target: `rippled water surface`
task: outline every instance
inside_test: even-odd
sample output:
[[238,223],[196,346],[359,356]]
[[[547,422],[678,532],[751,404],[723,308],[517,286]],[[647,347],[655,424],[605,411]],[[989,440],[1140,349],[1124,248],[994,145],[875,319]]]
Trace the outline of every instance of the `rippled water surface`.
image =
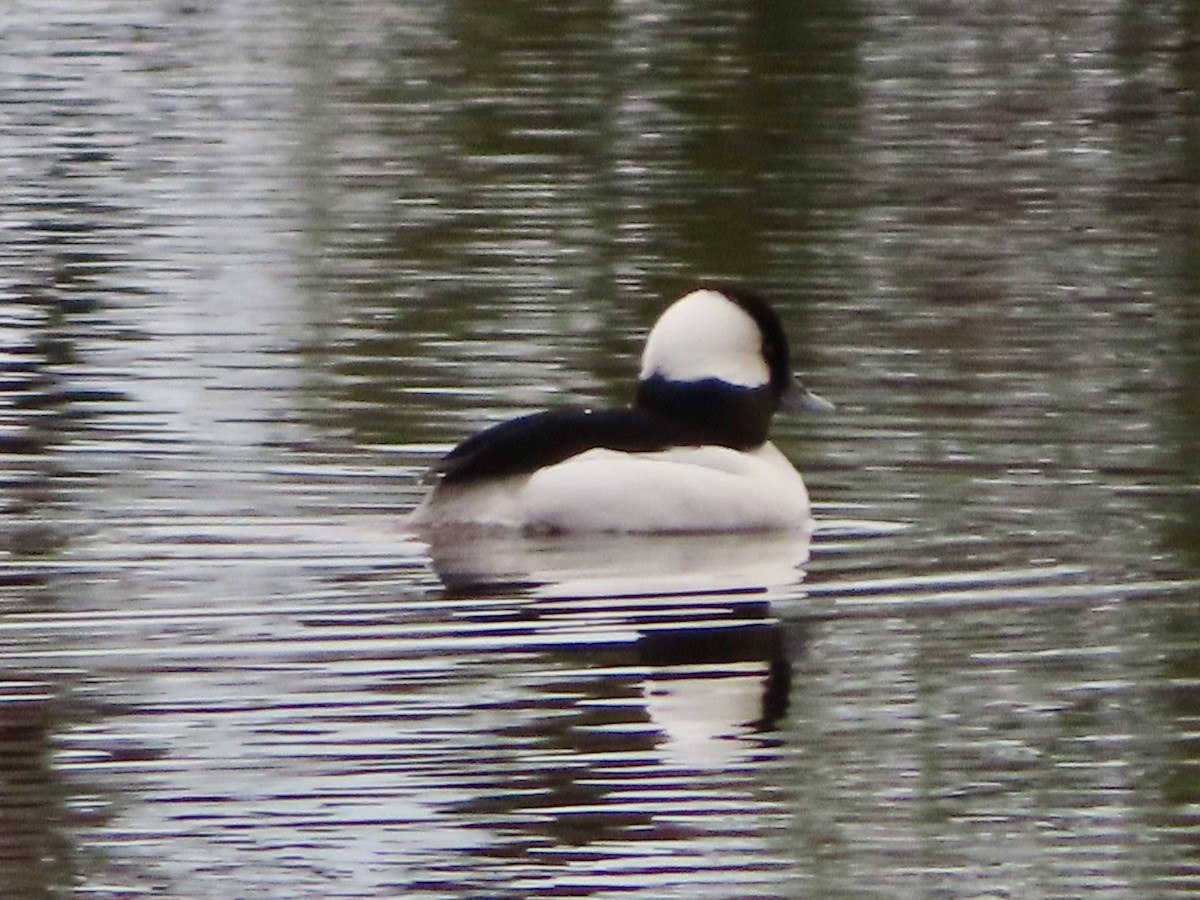
[[[1200,887],[1200,22],[1188,2],[926,3],[470,3],[62,2],[9,4],[0,34],[0,896],[19,897],[718,898],[1192,896]],[[536,407],[628,401],[642,337],[665,301],[701,276],[743,280],[775,299],[807,383],[839,404],[835,414],[777,422],[775,440],[805,473],[818,515],[813,537],[417,539],[402,526],[435,456],[478,427]]]

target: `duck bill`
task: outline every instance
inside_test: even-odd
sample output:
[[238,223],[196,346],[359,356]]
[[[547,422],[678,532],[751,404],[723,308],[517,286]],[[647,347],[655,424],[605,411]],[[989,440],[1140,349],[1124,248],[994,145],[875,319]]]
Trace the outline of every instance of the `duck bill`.
[[830,412],[836,408],[834,404],[808,390],[794,378],[783,394],[780,400],[780,409],[791,412]]

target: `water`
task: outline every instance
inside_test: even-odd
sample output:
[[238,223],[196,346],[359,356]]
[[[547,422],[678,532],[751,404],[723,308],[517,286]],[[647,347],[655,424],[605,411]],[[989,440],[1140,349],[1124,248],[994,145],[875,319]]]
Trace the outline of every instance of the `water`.
[[[1191,896],[1200,886],[1200,369],[1197,365],[1197,18],[1185,3],[926,4],[535,3],[520,7],[350,0],[339,4],[26,3],[7,10],[0,43],[0,721],[0,895],[19,897],[938,897]],[[754,537],[420,543],[401,527],[435,455],[483,424],[559,402],[627,402],[644,329],[681,286],[706,275],[744,279],[775,299],[807,383],[839,404],[835,415],[778,422],[775,439],[806,473],[819,521],[811,541]]]

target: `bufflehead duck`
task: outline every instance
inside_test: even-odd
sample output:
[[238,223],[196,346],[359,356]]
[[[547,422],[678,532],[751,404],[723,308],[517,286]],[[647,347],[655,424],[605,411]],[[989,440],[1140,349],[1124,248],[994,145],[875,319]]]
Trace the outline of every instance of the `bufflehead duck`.
[[809,496],[799,472],[767,438],[770,421],[777,409],[828,410],[832,405],[803,388],[789,369],[787,341],[778,316],[761,297],[745,289],[723,285],[701,287],[678,300],[661,315],[645,341],[635,405],[621,409],[563,408],[527,415],[492,427],[465,440],[434,466],[441,479],[410,518],[417,527],[478,525],[516,528],[534,532],[697,532],[800,529],[810,526]]

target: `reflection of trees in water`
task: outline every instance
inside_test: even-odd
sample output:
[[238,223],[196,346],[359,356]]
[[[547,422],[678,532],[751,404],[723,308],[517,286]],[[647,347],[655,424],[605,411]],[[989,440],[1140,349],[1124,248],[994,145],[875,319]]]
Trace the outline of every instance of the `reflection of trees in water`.
[[[82,473],[70,470],[58,451],[86,429],[90,416],[121,395],[119,390],[68,374],[80,364],[76,351],[76,330],[94,328],[101,319],[94,310],[95,296],[90,287],[73,284],[69,261],[62,261],[68,272],[48,283],[7,285],[18,294],[0,305],[0,448],[7,475],[0,483],[0,506],[7,520],[0,537],[0,549],[17,558],[55,553],[68,539],[60,523],[68,504],[64,492]],[[74,259],[86,258],[88,267],[98,265],[99,256],[83,252]]]
[[[829,199],[828,167],[842,165],[853,116],[856,21],[841,5],[771,3],[750,10],[719,3],[617,7],[570,3],[532,15],[491,9],[360,38],[388,86],[385,98],[371,79],[304,85],[320,115],[352,131],[365,128],[378,147],[378,177],[361,179],[362,159],[340,157],[333,142],[305,177],[315,207],[311,226],[338,242],[312,282],[339,293],[328,324],[343,336],[331,365],[342,375],[325,383],[341,402],[322,402],[315,415],[335,415],[362,440],[455,440],[487,419],[555,402],[546,392],[620,403],[630,398],[641,334],[684,283],[715,276],[747,279],[775,296],[794,325],[794,348],[804,357],[803,297],[808,293],[813,211]],[[332,222],[328,205],[316,201],[338,194]]]
[[[146,212],[134,210],[120,200],[121,144],[127,139],[111,126],[119,107],[99,100],[103,89],[91,80],[95,58],[48,28],[49,44],[62,52],[45,54],[9,53],[4,85],[14,114],[6,123],[5,188],[0,208],[0,276],[0,446],[9,476],[0,481],[0,509],[9,518],[0,534],[0,548],[19,557],[55,553],[67,539],[59,523],[67,506],[66,490],[84,473],[72,470],[58,451],[87,428],[90,417],[123,397],[119,377],[110,371],[90,372],[82,345],[119,332],[106,308],[133,291],[132,245],[141,238]],[[6,38],[20,46],[25,29],[43,27],[38,16],[15,15]]]
[[1200,195],[1200,6],[1190,3],[1179,5],[1180,30],[1159,36],[1158,53],[1168,52],[1176,90],[1162,91],[1151,121],[1160,123],[1161,140],[1154,158],[1162,161],[1162,169],[1156,173],[1156,195],[1163,208],[1149,211],[1144,224],[1164,246],[1164,257],[1170,264],[1163,267],[1160,302],[1170,310],[1168,317],[1175,329],[1169,374],[1172,391],[1168,423],[1174,451],[1169,464],[1179,467],[1193,490],[1177,496],[1165,491],[1161,502],[1168,512],[1167,540],[1172,551],[1185,554],[1193,561],[1193,571],[1200,566],[1200,503],[1193,489],[1200,484],[1200,284],[1200,220],[1195,199]]
[[[52,28],[43,35],[60,53],[6,53],[5,86],[12,116],[6,120],[5,187],[0,216],[6,225],[0,241],[0,545],[0,613],[55,613],[65,601],[62,583],[50,564],[68,553],[78,530],[92,528],[82,493],[98,476],[71,453],[73,444],[92,435],[92,425],[124,398],[121,373],[96,363],[88,354],[103,339],[129,337],[115,322],[110,309],[139,292],[131,265],[147,214],[115,201],[125,136],[111,127],[117,109],[98,99],[103,89],[89,78],[94,60]],[[18,626],[5,634],[0,646],[9,662],[0,684],[0,895],[38,900],[72,894],[84,866],[75,847],[77,834],[102,820],[110,802],[63,783],[60,742],[64,733],[94,713],[69,695],[69,678],[55,670],[41,676],[35,663],[18,670],[13,659],[30,659],[54,640]],[[4,38],[19,44],[24,23],[16,16]]]
[[[74,331],[94,325],[98,319],[89,277],[106,266],[104,254],[72,245],[72,240],[87,240],[87,228],[47,227],[44,223],[20,236],[29,258],[52,257],[40,282],[4,284],[8,298],[0,303],[0,493],[0,610],[6,615],[43,612],[56,607],[61,597],[56,577],[45,565],[71,546],[74,492],[87,475],[66,462],[62,451],[87,428],[90,413],[119,394],[108,389],[95,389],[63,373],[76,367]],[[67,791],[55,766],[58,736],[75,722],[79,709],[66,702],[56,678],[45,680],[9,666],[0,677],[0,884],[0,895],[34,899],[64,896],[74,888],[78,875],[73,833],[82,823],[82,804],[67,804]],[[0,649],[21,656],[35,654],[40,640],[17,629],[0,641]],[[60,243],[46,247],[48,236]]]
[[53,684],[33,678],[29,679],[9,673],[0,686],[0,793],[0,895],[40,900],[67,895],[74,888],[78,872],[71,832],[80,824],[81,804],[66,804],[66,791],[52,767],[56,747],[55,738],[64,726],[62,700]]

